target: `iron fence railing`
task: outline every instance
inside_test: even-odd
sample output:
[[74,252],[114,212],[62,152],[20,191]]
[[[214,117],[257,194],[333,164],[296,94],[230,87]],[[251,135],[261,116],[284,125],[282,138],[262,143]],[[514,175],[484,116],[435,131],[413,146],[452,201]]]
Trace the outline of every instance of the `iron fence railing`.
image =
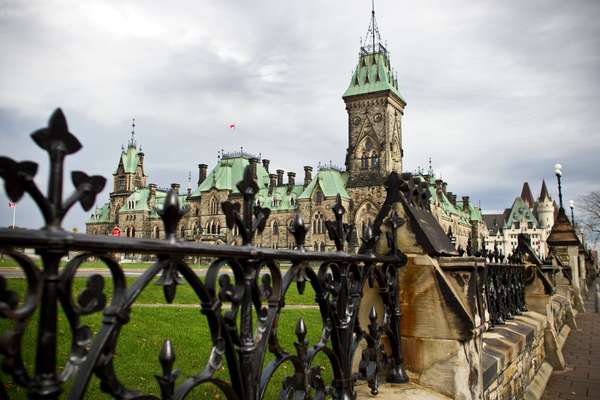
[[[88,211],[105,185],[105,178],[76,171],[70,175],[76,191],[63,201],[63,165],[65,156],[77,152],[82,145],[69,131],[63,113],[58,109],[50,119],[48,127],[34,132],[31,137],[50,157],[48,193],[44,196],[34,181],[38,166],[30,161],[18,162],[6,157],[0,157],[0,171],[9,199],[16,202],[27,192],[41,211],[45,221],[43,229],[0,229],[0,248],[16,262],[25,275],[28,289],[20,300],[4,277],[0,277],[0,316],[12,326],[3,330],[0,342],[3,369],[32,398],[54,399],[66,391],[69,399],[84,399],[93,374],[99,379],[101,390],[119,399],[152,399],[122,385],[114,365],[121,330],[127,328],[132,305],[155,278],[162,287],[166,302],[173,302],[182,279],[193,289],[210,329],[210,335],[199,343],[209,342],[212,350],[202,369],[188,372],[189,378],[177,381],[173,344],[167,339],[158,351],[162,371],[157,379],[162,399],[181,399],[201,384],[213,384],[229,399],[263,399],[271,379],[284,363],[292,364],[292,371],[279,388],[280,398],[354,398],[356,379],[366,380],[375,395],[382,379],[395,383],[406,382],[400,339],[400,308],[398,302],[398,269],[406,264],[407,258],[396,246],[396,234],[403,221],[392,209],[399,196],[399,176],[393,173],[386,181],[387,196],[372,227],[367,228],[358,254],[343,252],[353,227],[343,222],[345,210],[339,198],[333,209],[334,219],[326,224],[337,252],[311,252],[303,249],[307,230],[299,214],[289,229],[295,238],[296,250],[259,248],[252,245],[254,235],[265,227],[270,210],[255,205],[254,198],[258,189],[249,168],[237,186],[244,199],[241,203],[226,202],[222,204],[229,228],[238,227],[244,245],[236,246],[182,242],[175,239],[178,224],[186,210],[180,207],[175,192],[169,192],[160,213],[166,234],[165,240],[95,236],[69,233],[61,228],[62,220],[70,208],[78,202]],[[303,319],[297,320],[295,352],[283,348],[278,339],[278,319],[285,306],[286,294],[293,283],[302,294],[307,284],[313,287],[322,322],[322,333],[318,342],[311,345],[306,339],[307,328]],[[81,264],[92,256],[106,265],[113,282],[112,300],[107,301],[102,276],[93,274],[84,290],[77,295],[72,286]],[[112,254],[128,252],[156,256],[156,261],[128,286],[122,267]],[[64,365],[57,355],[59,307],[66,316],[72,336],[70,351]],[[359,309],[372,305],[360,303],[366,287],[375,287],[383,305],[380,317],[372,306],[367,328],[359,323]],[[203,281],[190,267],[185,260],[189,256],[214,258]],[[37,329],[33,365],[27,365],[22,354],[24,334]],[[95,335],[81,318],[92,313],[102,313],[102,324]],[[323,355],[331,365],[333,377],[326,382],[314,360]],[[33,248],[43,261],[40,266],[16,248]],[[374,254],[379,239],[387,241],[389,251],[384,255]],[[80,252],[61,268],[61,259],[71,251]],[[353,369],[354,353],[361,348],[359,368]],[[11,393],[0,383],[0,398],[8,398]],[[227,379],[215,374],[226,363]],[[281,262],[291,265],[285,272],[278,267]],[[193,347],[177,351],[194,352]]]
[[525,267],[520,264],[511,264],[489,263],[485,267],[486,273],[486,283],[485,287],[489,316],[489,320],[491,327],[502,324],[527,310],[525,299]]

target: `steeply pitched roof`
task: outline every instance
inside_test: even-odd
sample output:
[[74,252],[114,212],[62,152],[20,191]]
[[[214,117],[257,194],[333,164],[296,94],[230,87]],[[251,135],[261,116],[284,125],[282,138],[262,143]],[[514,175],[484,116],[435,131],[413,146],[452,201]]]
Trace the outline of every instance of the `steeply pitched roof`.
[[[128,196],[122,207],[119,209],[119,213],[136,212],[143,211],[150,212],[150,217],[159,217],[155,210],[150,208],[148,204],[148,200],[150,193],[149,188],[136,189],[130,196]],[[155,208],[161,209],[167,195],[167,190],[161,189],[156,189]],[[178,196],[179,204],[182,208],[187,205],[187,194],[179,194]],[[131,203],[134,207],[129,207]]]
[[349,86],[342,96],[346,97],[383,91],[389,91],[395,95],[404,102],[404,101],[398,90],[398,83],[391,70],[389,55],[384,51],[373,53],[362,53],[357,66],[354,72]]
[[[191,196],[197,196],[204,192],[208,191],[214,188],[220,190],[229,190],[233,193],[240,193],[236,186],[243,178],[244,169],[249,165],[249,159],[243,155],[239,157],[221,159],[215,168],[210,172],[206,178],[197,188]],[[258,162],[256,167],[257,173],[257,182],[259,189],[268,188],[269,182],[269,174]]]
[[505,221],[504,214],[484,214],[482,216],[488,230],[491,235],[496,235],[498,231],[502,229]]
[[545,180],[543,180],[540,194],[539,199],[540,202],[547,200],[550,201],[552,200],[550,196],[549,195],[546,185]]
[[86,224],[102,223],[106,223],[111,222],[109,217],[110,213],[110,203],[106,203],[100,207],[96,207],[94,211],[91,215]]
[[[119,165],[122,163],[125,173],[135,173],[139,162],[139,153],[137,147],[129,145],[126,149],[122,151],[120,159]],[[118,171],[118,165],[115,171],[115,175]]]
[[520,198],[527,203],[527,204],[529,208],[533,208],[534,206],[534,201],[532,193],[530,188],[528,182],[524,182],[521,193]]
[[525,219],[529,224],[529,222],[533,223],[536,228],[539,224],[532,211],[528,204],[521,197],[517,197],[514,202],[510,210],[508,217],[506,218],[504,228],[510,228],[515,222],[519,222]]
[[[295,185],[288,194],[288,185],[274,187],[270,194],[268,188],[261,188],[256,198],[260,203],[262,207],[270,208],[273,211],[285,211],[294,210],[298,207],[296,201],[304,190],[303,185]],[[272,201],[276,198],[276,202]]]
[[301,194],[299,199],[310,198],[317,185],[321,188],[325,197],[332,197],[338,195],[339,193],[342,198],[349,199],[350,197],[346,190],[346,185],[348,177],[347,174],[332,168],[321,168],[315,177]]

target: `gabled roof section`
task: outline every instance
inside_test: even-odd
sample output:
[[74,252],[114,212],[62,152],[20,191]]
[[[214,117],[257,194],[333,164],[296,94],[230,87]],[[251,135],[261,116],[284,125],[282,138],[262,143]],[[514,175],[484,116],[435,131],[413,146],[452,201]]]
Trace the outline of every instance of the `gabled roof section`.
[[[192,194],[192,197],[197,196],[212,189],[223,190],[228,190],[234,193],[240,193],[236,186],[238,182],[242,181],[245,168],[249,165],[249,160],[247,156],[242,155],[238,157],[221,159],[213,170],[208,175]],[[257,174],[257,182],[259,189],[268,188],[269,182],[269,174],[259,162],[256,166]]]
[[117,174],[120,166],[123,165],[124,173],[135,173],[139,163],[140,155],[141,151],[138,151],[137,147],[133,146],[129,146],[122,151],[118,166],[114,173]]
[[[149,207],[148,202],[150,191],[148,188],[137,189],[128,196],[123,205],[118,211],[119,213],[138,212],[149,212],[151,217],[158,217],[156,210]],[[168,190],[162,189],[157,189],[155,193],[155,208],[161,209],[167,196]],[[187,194],[179,194],[178,197],[180,208],[187,206]],[[129,207],[131,203],[134,207]]]
[[543,180],[540,194],[539,199],[540,202],[546,201],[552,201],[552,200],[548,192],[547,186],[546,185],[545,180]]
[[503,229],[505,220],[504,214],[483,214],[482,216],[488,230],[491,235],[496,235],[499,231]]
[[385,91],[389,91],[399,98],[403,102],[405,102],[398,89],[398,83],[391,70],[389,54],[383,53],[365,54],[361,54],[358,64],[352,76],[351,81],[349,86],[343,95],[344,98],[352,96]]
[[515,200],[508,216],[506,219],[504,227],[509,229],[515,222],[519,222],[525,219],[528,222],[532,222],[536,228],[539,224],[532,211],[528,204],[521,197],[517,197]]
[[304,190],[303,185],[295,185],[288,194],[288,185],[274,187],[272,192],[269,194],[269,189],[265,188],[259,190],[256,198],[260,203],[262,207],[270,208],[273,211],[288,211],[297,209],[297,205],[296,201],[303,192]]
[[333,168],[323,168],[318,171],[316,176],[301,194],[298,199],[310,198],[318,184],[321,189],[325,197],[332,197],[338,194],[343,198],[350,199],[350,197],[346,190],[346,185],[348,177],[346,173],[341,172]]
[[97,223],[99,224],[112,222],[109,217],[110,215],[110,203],[106,203],[100,207],[96,207],[94,211],[86,222],[86,224],[93,224]]
[[520,198],[527,204],[529,208],[533,208],[534,204],[534,201],[532,193],[529,185],[528,182],[524,182]]

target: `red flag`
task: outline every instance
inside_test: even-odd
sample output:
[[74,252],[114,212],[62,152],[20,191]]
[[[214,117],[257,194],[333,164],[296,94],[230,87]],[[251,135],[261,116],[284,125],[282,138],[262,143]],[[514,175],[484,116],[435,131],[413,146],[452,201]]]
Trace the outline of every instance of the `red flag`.
[[229,126],[229,128],[234,130],[236,128],[236,124],[234,123],[230,123]]
[[16,204],[12,202],[9,201],[8,206],[10,208],[16,208]]

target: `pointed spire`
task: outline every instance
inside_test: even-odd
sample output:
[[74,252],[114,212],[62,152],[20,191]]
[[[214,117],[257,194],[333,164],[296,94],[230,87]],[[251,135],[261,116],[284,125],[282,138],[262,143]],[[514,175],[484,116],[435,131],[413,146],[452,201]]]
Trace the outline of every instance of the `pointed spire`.
[[529,186],[528,182],[524,182],[521,194],[521,199],[526,202],[529,208],[533,208],[534,204],[533,196]]
[[365,40],[362,44],[361,49],[361,54],[373,54],[381,52],[386,52],[386,50],[382,43],[381,36],[377,24],[375,16],[374,4],[374,0],[372,0],[372,5],[371,16],[368,30],[366,36]]
[[135,118],[132,118],[132,125],[131,137],[128,143],[128,148],[132,148],[130,147],[136,148],[137,144],[135,138]]
[[549,195],[548,190],[546,185],[545,180],[543,180],[540,194],[539,199],[539,201],[552,200],[550,196]]

